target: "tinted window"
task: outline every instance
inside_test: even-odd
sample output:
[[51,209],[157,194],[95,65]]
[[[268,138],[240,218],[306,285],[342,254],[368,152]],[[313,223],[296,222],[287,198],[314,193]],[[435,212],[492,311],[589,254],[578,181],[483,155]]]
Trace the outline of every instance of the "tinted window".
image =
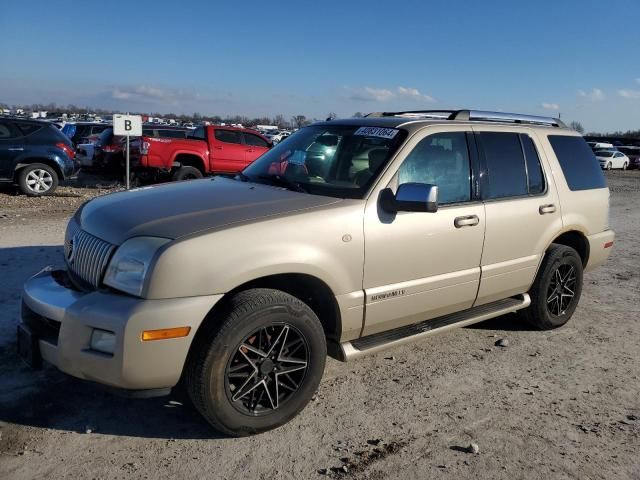
[[484,199],[492,199],[528,195],[528,187],[523,152],[518,134],[502,132],[482,132],[480,137],[486,163],[487,175],[486,190],[484,194]]
[[191,132],[187,137],[188,138],[204,140],[206,140],[206,132],[205,127],[199,127]]
[[470,178],[470,164],[465,132],[452,132],[432,135],[419,142],[403,163],[398,172],[398,183],[418,182],[438,186],[438,204],[445,204],[469,201],[471,197]]
[[522,145],[525,155],[527,171],[529,194],[538,194],[544,192],[545,188],[545,182],[538,154],[532,139],[528,135],[522,134],[520,136],[522,143]]
[[42,125],[37,124],[17,123],[16,125],[25,136],[33,133],[41,129]]
[[256,135],[245,133],[244,135],[245,143],[248,145],[261,147],[265,148],[269,147],[266,141]]
[[2,139],[15,138],[19,136],[19,134],[9,123],[5,123],[3,122],[1,123],[0,124],[0,139]]
[[549,135],[548,139],[560,163],[564,175],[568,185],[571,190],[580,190],[600,188],[606,188],[606,183],[597,159],[585,141],[580,137],[571,136]]
[[242,143],[241,133],[237,131],[226,130],[220,129],[215,129],[215,136],[216,140],[227,143],[240,144]]

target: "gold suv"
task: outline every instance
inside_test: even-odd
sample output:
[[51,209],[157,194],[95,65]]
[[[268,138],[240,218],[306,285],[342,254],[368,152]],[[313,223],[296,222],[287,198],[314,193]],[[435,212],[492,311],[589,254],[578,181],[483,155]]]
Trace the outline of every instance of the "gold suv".
[[18,343],[21,356],[37,368],[43,359],[68,374],[140,395],[164,395],[183,378],[194,405],[215,428],[232,435],[252,434],[282,425],[303,409],[319,385],[327,354],[348,360],[455,327],[463,326],[515,311],[542,330],[558,327],[570,320],[580,298],[584,272],[605,262],[615,238],[608,226],[609,191],[597,161],[584,139],[557,119],[490,112],[464,110],[375,113],[365,118],[329,121],[303,128],[270,150],[234,178],[217,177],[144,188],[100,197],[83,205],[69,222],[65,240],[66,270],[45,270],[26,282]]

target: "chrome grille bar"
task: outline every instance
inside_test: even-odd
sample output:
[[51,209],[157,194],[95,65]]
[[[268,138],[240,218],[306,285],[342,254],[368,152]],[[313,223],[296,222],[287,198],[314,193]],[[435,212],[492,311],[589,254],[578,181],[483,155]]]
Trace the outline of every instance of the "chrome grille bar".
[[80,229],[76,222],[73,219],[69,224],[66,231],[64,249],[66,263],[69,270],[73,275],[89,286],[94,289],[99,287],[111,256],[115,248],[115,246],[92,235]]

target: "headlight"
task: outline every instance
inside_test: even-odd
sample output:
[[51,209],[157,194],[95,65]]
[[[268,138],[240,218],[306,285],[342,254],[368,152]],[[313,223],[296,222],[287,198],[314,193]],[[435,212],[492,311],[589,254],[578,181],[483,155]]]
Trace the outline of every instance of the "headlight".
[[104,280],[105,284],[114,288],[133,295],[141,296],[144,285],[145,278],[155,254],[159,248],[170,241],[169,239],[154,237],[137,237],[126,241],[116,251],[107,269]]

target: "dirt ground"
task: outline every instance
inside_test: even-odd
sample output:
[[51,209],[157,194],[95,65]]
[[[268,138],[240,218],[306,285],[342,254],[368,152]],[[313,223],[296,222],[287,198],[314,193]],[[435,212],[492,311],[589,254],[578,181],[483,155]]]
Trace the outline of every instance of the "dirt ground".
[[[280,429],[254,437],[238,439],[222,437],[207,426],[180,393],[160,399],[130,400],[114,396],[93,385],[67,377],[50,367],[38,372],[30,371],[15,355],[15,327],[19,319],[21,284],[45,265],[61,263],[61,243],[66,220],[83,201],[109,189],[63,187],[59,196],[47,199],[29,199],[0,190],[0,479],[61,478],[114,478],[302,479],[327,478],[366,479],[471,478],[494,479],[640,479],[640,172],[607,172],[611,192],[611,226],[618,233],[611,259],[605,266],[586,275],[582,300],[572,320],[562,329],[546,332],[532,331],[512,314],[345,364],[330,359],[317,396],[297,418]],[[472,442],[480,448],[476,455],[465,450]],[[495,347],[496,340],[508,339],[508,347]]]

